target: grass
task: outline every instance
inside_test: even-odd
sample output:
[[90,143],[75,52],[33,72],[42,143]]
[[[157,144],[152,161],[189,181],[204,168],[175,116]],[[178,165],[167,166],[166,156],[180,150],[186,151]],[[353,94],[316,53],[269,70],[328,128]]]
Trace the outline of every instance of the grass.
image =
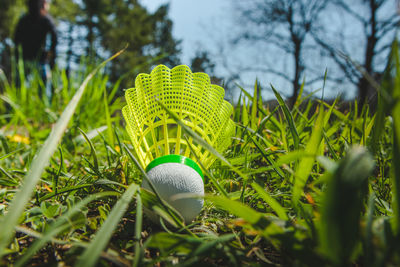
[[[400,177],[399,173],[400,143],[400,68],[397,43],[394,42],[385,77],[382,83],[377,113],[372,114],[367,107],[358,107],[356,101],[346,113],[339,110],[336,101],[331,105],[300,94],[293,108],[289,109],[277,90],[273,89],[279,104],[273,111],[263,105],[257,81],[252,92],[243,89],[232,116],[237,126],[233,144],[222,156],[178,120],[186,136],[201,144],[219,159],[205,174],[205,207],[193,223],[185,226],[180,215],[157,196],[139,187],[146,175],[137,163],[119,112],[123,105],[123,99],[116,96],[118,85],[111,85],[105,72],[87,76],[86,71],[73,74],[68,78],[63,71],[58,71],[53,77],[57,94],[50,104],[38,98],[39,78],[34,76],[28,81],[10,82],[0,72],[2,90],[1,101],[9,106],[0,105],[0,224],[0,265],[50,265],[59,264],[87,266],[101,265],[138,266],[170,265],[189,266],[199,264],[215,266],[273,265],[336,266],[356,265],[375,266],[400,265]],[[160,225],[153,225],[143,213],[145,206],[161,216]]]

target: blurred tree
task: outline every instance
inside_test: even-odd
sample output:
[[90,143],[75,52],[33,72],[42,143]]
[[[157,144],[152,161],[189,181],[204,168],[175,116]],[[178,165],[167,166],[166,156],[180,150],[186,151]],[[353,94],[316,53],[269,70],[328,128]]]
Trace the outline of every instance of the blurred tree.
[[194,58],[192,58],[191,63],[191,70],[194,72],[204,72],[210,74],[214,72],[215,65],[216,64],[212,62],[207,51],[197,51]]
[[319,23],[319,17],[326,6],[327,0],[249,0],[245,1],[236,2],[236,8],[239,12],[239,18],[244,31],[235,41],[240,41],[261,42],[279,49],[286,55],[292,56],[293,61],[292,72],[288,72],[284,70],[280,71],[275,67],[262,70],[277,75],[291,83],[293,92],[291,98],[291,104],[292,106],[297,98],[300,87],[303,74],[307,63],[304,59],[304,53],[306,38],[311,37],[311,32],[315,25]]
[[[352,35],[357,37],[357,49],[362,51],[362,56],[359,58],[355,58],[355,51],[349,47],[350,38],[347,37],[343,38],[344,34],[339,35],[331,30],[333,25],[327,25],[312,34],[318,44],[323,48],[339,67],[344,77],[358,88],[358,96],[361,106],[365,103],[370,92],[369,91],[373,90],[364,74],[368,75],[375,79],[382,75],[376,68],[381,64],[377,64],[377,58],[383,55],[382,59],[386,59],[389,52],[391,43],[399,25],[400,21],[400,15],[397,13],[395,0],[358,0],[349,2],[344,0],[331,0],[331,4],[338,8],[355,21],[351,26],[354,28]],[[349,58],[359,61],[363,70],[360,70]],[[338,30],[343,32],[346,28]],[[343,20],[342,16],[337,20]],[[356,25],[360,25],[359,29]]]
[[112,12],[105,17],[101,17],[101,27],[99,28],[101,37],[101,42],[105,50],[111,53],[115,53],[127,44],[129,45],[125,52],[111,63],[111,71],[112,79],[115,80],[128,73],[133,74],[142,71],[148,72],[150,66],[157,64],[165,64],[170,67],[179,64],[179,55],[180,51],[179,46],[180,41],[175,40],[172,35],[172,21],[167,17],[168,11],[168,5],[160,6],[152,15],[136,0],[113,0]]
[[[110,80],[115,81],[129,73],[133,76],[139,72],[148,72],[151,66],[157,64],[165,64],[171,67],[179,63],[180,47],[180,41],[175,39],[172,35],[172,22],[168,17],[168,5],[162,5],[155,12],[151,13],[137,0],[75,0],[71,1],[53,0],[50,7],[52,16],[59,22],[58,27],[60,42],[59,48],[65,50],[67,70],[71,68],[72,63],[83,57],[89,58],[89,63],[93,63],[97,60],[101,60],[118,51],[128,44],[127,51],[109,64]],[[0,54],[6,45],[12,47],[12,33],[19,16],[23,15],[25,8],[25,0],[1,0],[0,19]],[[10,59],[10,54],[3,54],[1,58]],[[122,86],[132,86],[131,80],[130,83]]]
[[11,55],[12,39],[15,27],[20,17],[26,10],[25,1],[21,0],[1,0],[0,15],[0,67],[3,68],[6,72],[10,71],[11,60],[10,55]]
[[78,28],[77,21],[80,17],[82,17],[84,12],[76,2],[72,1],[56,0],[52,0],[52,4],[50,7],[50,12],[56,20],[65,24],[67,29],[66,31],[59,35],[59,40],[60,46],[66,47],[66,69],[67,75],[69,75],[71,68],[72,63],[78,59],[80,55],[76,52],[74,48],[74,44],[79,40],[75,33],[77,28]]
[[154,40],[152,45],[155,50],[154,53],[155,57],[159,57],[158,62],[170,66],[168,67],[173,67],[180,64],[180,52],[181,54],[180,46],[181,40],[175,40],[172,35],[173,22],[168,17],[169,5],[161,5],[158,9],[153,16],[153,27],[155,27],[155,33]]
[[114,1],[108,0],[82,0],[82,10],[80,18],[78,22],[86,27],[87,32],[86,37],[87,45],[86,54],[89,58],[93,59],[97,56],[99,51],[98,48],[99,43],[95,43],[103,38],[101,30],[104,29],[103,23],[106,21],[107,17],[113,14],[113,9]]
[[203,50],[198,50],[195,55],[191,60],[191,68],[192,72],[203,72],[209,75],[211,83],[219,85],[225,87],[224,90],[229,91],[225,84],[223,84],[223,79],[219,77],[216,76],[214,71],[215,67],[215,64],[210,57],[209,53],[207,51]]

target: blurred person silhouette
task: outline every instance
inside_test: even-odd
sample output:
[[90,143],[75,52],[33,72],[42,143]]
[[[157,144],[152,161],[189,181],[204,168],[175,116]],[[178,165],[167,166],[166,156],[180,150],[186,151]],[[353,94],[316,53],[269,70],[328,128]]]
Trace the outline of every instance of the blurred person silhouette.
[[[18,23],[16,28],[14,41],[16,46],[17,58],[18,60],[20,52],[19,46],[22,48],[22,57],[26,66],[26,70],[27,74],[34,69],[37,69],[41,76],[48,101],[51,103],[52,94],[51,75],[49,68],[53,69],[55,65],[57,39],[57,35],[54,23],[52,17],[48,14],[49,4],[46,0],[28,0],[28,13],[22,16]],[[42,87],[39,90],[40,97],[42,97]]]

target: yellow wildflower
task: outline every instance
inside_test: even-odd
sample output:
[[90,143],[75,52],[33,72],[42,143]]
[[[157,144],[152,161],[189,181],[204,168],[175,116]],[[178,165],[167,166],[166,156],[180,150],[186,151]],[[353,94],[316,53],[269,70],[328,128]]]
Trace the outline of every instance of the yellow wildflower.
[[6,137],[9,139],[10,143],[11,142],[19,143],[30,144],[30,140],[29,137],[24,136],[17,134],[13,135],[10,135]]

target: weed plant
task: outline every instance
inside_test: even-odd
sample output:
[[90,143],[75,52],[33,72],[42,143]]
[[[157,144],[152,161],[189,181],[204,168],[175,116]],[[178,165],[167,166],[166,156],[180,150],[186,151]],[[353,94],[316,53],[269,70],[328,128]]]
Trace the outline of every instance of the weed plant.
[[[137,162],[119,114],[123,99],[113,97],[119,89],[118,83],[110,88],[107,75],[98,68],[89,73],[85,71],[67,77],[64,71],[56,71],[53,76],[56,94],[51,103],[46,103],[37,97],[39,79],[35,76],[27,86],[22,80],[18,88],[15,81],[10,85],[2,75],[4,93],[0,99],[11,107],[7,109],[1,106],[0,149],[0,264],[12,264],[16,266],[61,264],[83,266],[105,265],[134,266],[174,265],[241,266],[295,265],[302,266],[399,266],[400,259],[400,67],[397,42],[394,42],[383,83],[379,89],[379,101],[376,113],[372,114],[367,106],[359,107],[356,100],[349,110],[343,112],[338,109],[336,100],[332,105],[300,94],[293,108],[289,109],[277,90],[273,89],[280,106],[272,110],[264,106],[256,83],[251,93],[243,89],[233,115],[237,127],[233,145],[221,156],[211,146],[203,145],[219,159],[206,174],[205,187],[205,208],[193,223],[185,225],[179,215],[155,195],[140,188],[141,180],[148,178]],[[142,214],[145,206],[160,215],[160,225],[154,225]],[[201,143],[205,143],[184,127],[185,135]],[[87,76],[81,86],[76,84]]]

